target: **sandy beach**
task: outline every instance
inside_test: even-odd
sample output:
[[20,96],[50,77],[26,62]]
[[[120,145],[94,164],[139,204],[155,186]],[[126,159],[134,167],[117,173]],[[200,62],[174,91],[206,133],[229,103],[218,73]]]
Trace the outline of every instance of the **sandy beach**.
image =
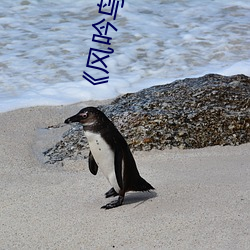
[[[99,208],[108,202],[103,195],[110,187],[101,171],[94,177],[88,170],[87,160],[76,161],[66,160],[61,164],[54,165],[43,164],[42,152],[56,143],[68,128],[67,126],[58,129],[46,130],[46,127],[60,123],[83,108],[94,103],[79,103],[74,105],[53,107],[39,107],[22,109],[0,114],[1,139],[0,162],[0,249],[115,249],[250,249],[250,143],[237,146],[220,146],[191,150],[182,150],[176,149],[160,151],[154,150],[147,152],[133,152],[141,175],[155,187],[155,191],[148,193],[127,193],[123,206],[108,211]],[[95,106],[101,103],[95,102]]]

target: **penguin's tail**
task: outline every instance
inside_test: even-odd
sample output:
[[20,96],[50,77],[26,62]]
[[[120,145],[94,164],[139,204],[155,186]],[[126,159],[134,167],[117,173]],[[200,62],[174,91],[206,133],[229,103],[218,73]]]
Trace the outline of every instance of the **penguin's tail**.
[[133,186],[131,191],[145,191],[154,190],[154,187],[145,180],[140,176],[139,177],[136,182]]

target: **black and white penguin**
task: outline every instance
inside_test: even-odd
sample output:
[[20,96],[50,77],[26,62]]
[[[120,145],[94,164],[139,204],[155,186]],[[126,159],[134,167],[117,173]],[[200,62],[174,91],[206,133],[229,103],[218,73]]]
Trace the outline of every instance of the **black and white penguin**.
[[97,173],[99,167],[113,188],[105,193],[106,198],[119,195],[118,199],[101,207],[107,209],[113,208],[122,205],[126,191],[147,191],[154,188],[140,176],[135,161],[126,141],[110,120],[106,116],[103,112],[94,107],[86,107],[75,115],[65,120],[67,124],[75,122],[81,123],[89,144],[90,149],[89,158],[89,166],[90,172],[95,176]]

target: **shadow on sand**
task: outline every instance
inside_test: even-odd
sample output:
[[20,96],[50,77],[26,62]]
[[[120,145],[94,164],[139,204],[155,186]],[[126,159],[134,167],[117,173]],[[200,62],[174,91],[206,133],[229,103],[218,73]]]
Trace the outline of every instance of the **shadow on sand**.
[[123,205],[134,204],[134,208],[142,204],[148,200],[157,197],[157,193],[154,191],[147,191],[143,192],[135,192],[127,193],[125,197]]

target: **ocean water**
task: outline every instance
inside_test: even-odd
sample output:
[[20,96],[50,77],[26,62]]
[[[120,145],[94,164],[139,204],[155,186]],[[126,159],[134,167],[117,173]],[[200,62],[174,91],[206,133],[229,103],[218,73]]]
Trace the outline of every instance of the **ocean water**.
[[[91,0],[62,0],[58,1],[46,0],[1,0],[0,9],[0,113],[19,108],[40,105],[57,105],[73,103],[86,100],[101,100],[115,97],[122,93],[133,92],[154,85],[167,83],[177,79],[200,76],[209,73],[215,73],[230,75],[242,73],[250,76],[250,0],[240,0],[153,0],[125,0],[124,7],[118,9],[116,20],[109,16],[98,13],[97,1]],[[107,49],[107,45],[92,42],[92,36],[97,33],[91,25],[105,19],[117,28],[117,32],[110,30],[109,35],[113,38],[110,46],[114,51],[106,61],[109,79],[108,83],[94,85],[82,78],[83,71],[90,72],[86,65],[90,48]],[[99,77],[108,76],[100,71],[90,69]]]

